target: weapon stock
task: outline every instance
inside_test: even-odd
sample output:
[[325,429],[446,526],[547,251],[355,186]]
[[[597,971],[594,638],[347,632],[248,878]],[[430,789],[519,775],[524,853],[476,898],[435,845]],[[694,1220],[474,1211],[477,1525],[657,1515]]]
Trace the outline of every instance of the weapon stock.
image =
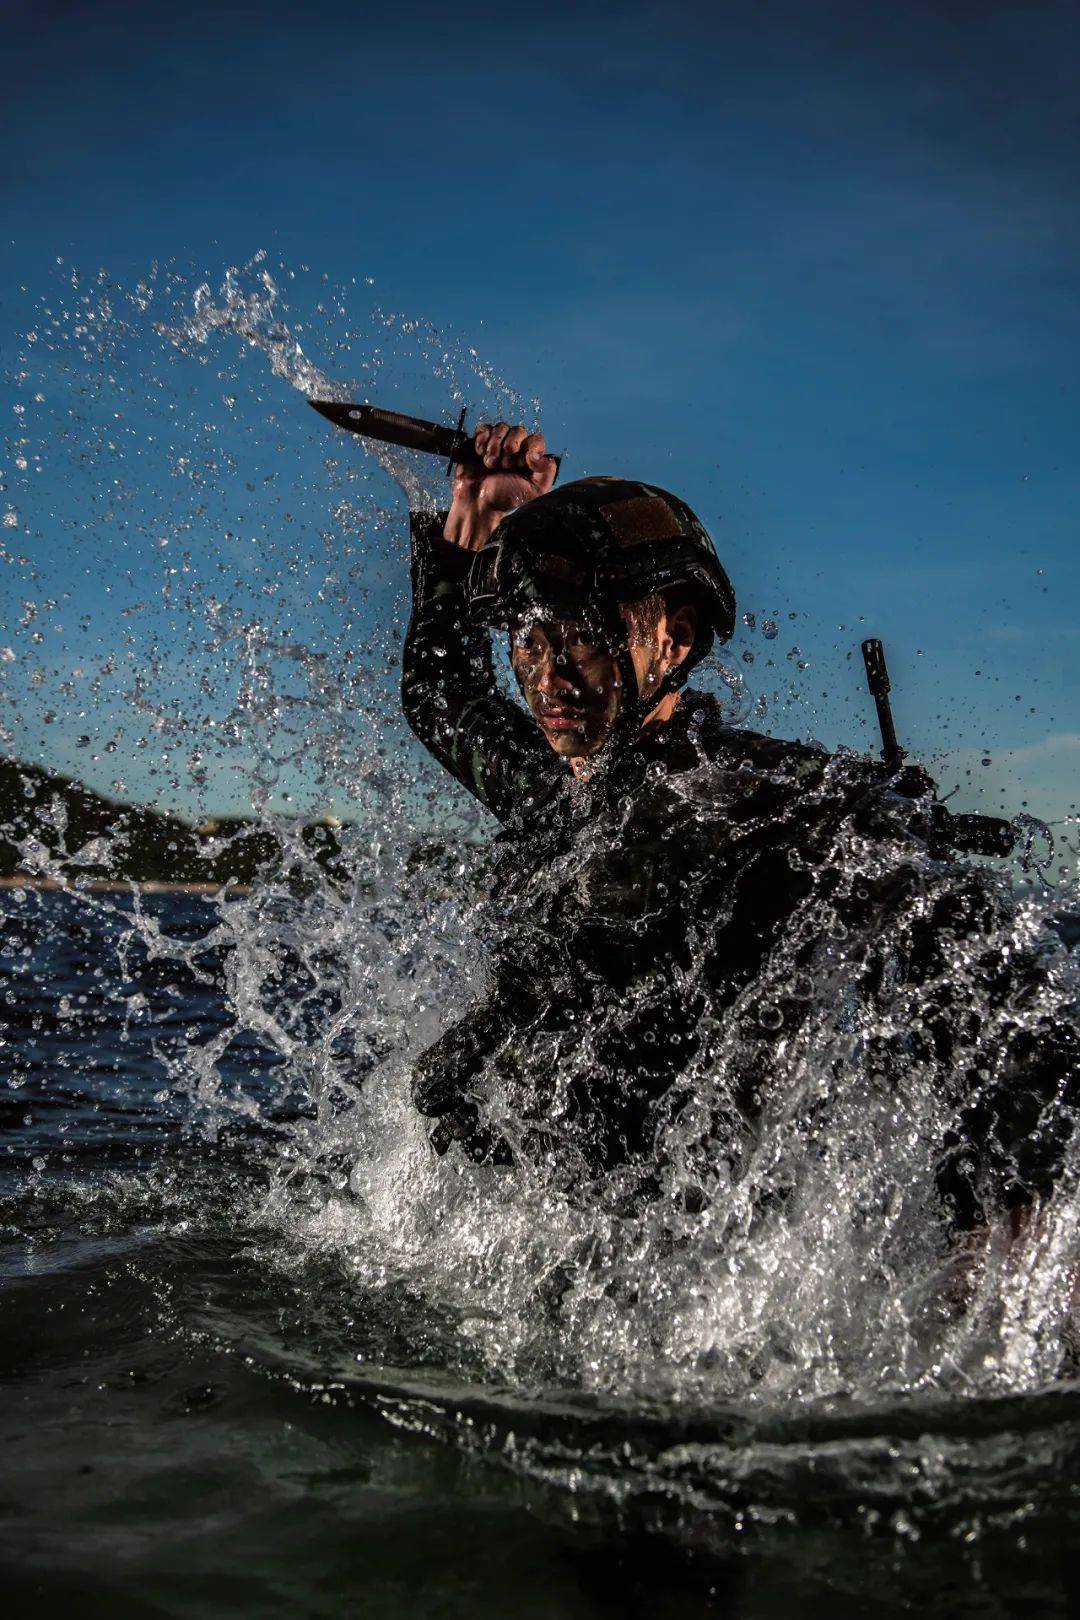
[[[985,855],[1006,856],[1012,852],[1017,842],[1017,832],[1010,821],[978,814],[952,815],[943,805],[935,804],[932,809],[934,835],[954,850]],[[870,637],[861,646],[868,687],[875,702],[882,743],[881,757],[890,774],[898,776],[898,790],[904,792],[904,750],[899,747],[890,702],[891,684],[881,641]],[[930,781],[920,770],[918,774],[924,784]]]

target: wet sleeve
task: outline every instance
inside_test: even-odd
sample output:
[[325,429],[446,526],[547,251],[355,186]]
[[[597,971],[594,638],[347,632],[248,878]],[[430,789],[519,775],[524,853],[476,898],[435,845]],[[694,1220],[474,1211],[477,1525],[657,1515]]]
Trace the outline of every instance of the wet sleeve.
[[565,772],[530,716],[499,689],[493,666],[490,632],[469,618],[465,583],[472,555],[442,538],[445,516],[413,513],[411,517],[412,551],[412,609],[403,653],[402,704],[407,723],[435,758],[504,823],[516,819],[557,790]]

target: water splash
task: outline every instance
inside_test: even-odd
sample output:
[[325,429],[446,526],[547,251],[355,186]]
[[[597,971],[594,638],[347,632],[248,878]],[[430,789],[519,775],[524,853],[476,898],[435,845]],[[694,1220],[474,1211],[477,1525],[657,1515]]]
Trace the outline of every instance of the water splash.
[[[319,291],[313,315],[292,313],[260,256],[220,287],[162,270],[128,294],[97,279],[41,319],[23,365],[27,402],[16,431],[10,531],[28,591],[10,650],[45,728],[79,711],[86,765],[114,792],[121,757],[133,797],[235,780],[241,804],[274,834],[249,893],[210,903],[197,936],[137,895],[130,901],[77,885],[129,859],[122,838],[83,840],[59,796],[16,841],[21,868],[71,888],[70,902],[101,923],[116,961],[139,949],[153,972],[204,985],[218,955],[228,1016],[186,1019],[155,1037],[156,1085],[208,1142],[251,1129],[259,1175],[228,1208],[258,1233],[267,1269],[303,1280],[332,1263],[347,1296],[399,1323],[420,1319],[408,1353],[448,1373],[629,1404],[639,1415],[665,1402],[716,1412],[723,1405],[1013,1394],[1043,1389],[1069,1365],[1078,1238],[1075,1154],[1053,1198],[1014,1230],[1001,1222],[957,1245],[933,1183],[941,1140],[963,1123],[951,1066],[920,1048],[939,986],[890,982],[885,951],[880,995],[861,1002],[851,983],[874,938],[846,936],[820,912],[801,919],[821,944],[806,958],[800,933],[703,1039],[689,1075],[694,1096],[663,1136],[656,1197],[634,1208],[618,1173],[588,1183],[523,1152],[503,1171],[435,1157],[407,1095],[412,1063],[482,989],[501,940],[478,818],[408,746],[398,719],[396,685],[405,570],[402,519],[379,468],[420,498],[410,472],[279,408],[289,389],[340,400],[420,374],[431,412],[472,396],[530,414],[476,357],[426,326],[372,312],[350,330],[344,295]],[[995,895],[993,930],[979,944],[957,937],[946,975],[960,1010],[980,1017],[966,1065],[993,1071],[1006,1022],[1075,1021],[1076,961],[1061,918],[1076,918],[1075,872],[1054,892],[1001,875],[984,880]],[[60,615],[83,619],[89,648],[99,627],[48,553],[49,520],[65,525],[64,565],[93,556],[102,604],[117,602],[96,654],[65,662],[47,644]],[[702,1153],[717,1118],[734,1122],[737,1082],[766,1042],[770,1054],[761,1119],[721,1153]],[[1041,955],[1040,996],[1022,1008],[997,1006],[985,975],[984,952]],[[896,939],[967,873],[912,851],[908,908],[892,919]],[[491,1065],[482,1100],[494,1125],[520,1143],[530,1123],[507,1070]],[[888,879],[890,865],[849,830],[834,862],[847,891]],[[323,816],[335,791],[350,815],[334,872],[302,836],[302,820]],[[663,1466],[690,1493],[711,1488],[700,1454],[670,1455]],[[727,660],[719,672],[738,724],[751,701],[743,668]],[[299,591],[320,602],[319,644],[292,623]],[[132,1028],[145,1016],[144,990],[127,985],[123,1007]],[[54,449],[43,430],[50,397],[64,399]],[[35,489],[36,465],[53,473],[51,514]],[[307,357],[309,319],[335,377]],[[591,1061],[586,1041],[564,1060],[567,1081]],[[554,1451],[537,1446],[522,1465],[558,1471]],[[25,715],[11,719],[16,752],[30,737]],[[255,1048],[274,1060],[254,1081],[249,1058]],[[129,581],[117,561],[129,545],[139,553]],[[226,854],[239,830],[211,834]],[[688,782],[706,800],[715,784]],[[744,1469],[768,1466],[758,1449]]]
[[[267,358],[272,374],[314,401],[347,402],[357,398],[356,387],[332,378],[305,354],[295,331],[287,324],[281,290],[265,267],[266,251],[261,249],[243,268],[229,268],[216,295],[207,281],[195,288],[190,309],[176,324],[156,320],[154,330],[186,356],[197,355],[215,337],[233,337]],[[538,417],[535,400],[528,408],[471,349],[454,357],[439,334],[425,324],[376,311],[375,318],[386,334],[395,331],[418,338],[436,363],[433,369],[446,375],[453,403],[465,400],[458,378],[464,370],[519,420]],[[363,438],[359,443],[399,484],[414,510],[435,510],[446,489],[431,458]],[[384,368],[383,355],[376,347],[363,368],[374,375]]]
[[[277,313],[281,293],[267,270],[261,267],[267,255],[261,250],[243,270],[228,268],[216,299],[208,282],[201,283],[193,294],[191,314],[174,327],[163,321],[154,321],[154,330],[188,355],[205,345],[213,334],[233,335],[268,357],[272,373],[310,398],[347,401],[349,392],[306,357],[295,335]],[[256,276],[256,286],[249,283],[253,272]]]
[[[934,1181],[943,1140],[961,1125],[954,1073],[921,1051],[917,1035],[934,1020],[939,985],[904,986],[863,1005],[850,990],[873,940],[844,937],[838,919],[809,964],[798,948],[800,928],[822,932],[821,915],[797,917],[790,942],[711,1033],[688,1076],[693,1099],[660,1140],[660,1192],[644,1209],[627,1209],[623,1176],[567,1183],[567,1145],[550,1162],[522,1154],[510,1170],[480,1169],[459,1158],[435,1159],[407,1098],[411,1062],[461,1012],[468,987],[484,980],[487,872],[479,853],[453,854],[442,874],[410,879],[408,849],[383,845],[370,901],[352,901],[340,927],[327,928],[319,899],[308,914],[291,909],[286,935],[339,948],[352,976],[334,1004],[355,1008],[367,1055],[359,1085],[323,1058],[313,1066],[266,1009],[261,929],[237,908],[235,1002],[287,1060],[318,1109],[265,1198],[264,1219],[291,1234],[278,1258],[334,1254],[365,1293],[406,1287],[457,1325],[438,1353],[513,1383],[552,1383],[636,1400],[764,1400],[1036,1390],[1059,1376],[1067,1362],[1079,1252],[1074,1150],[1054,1199],[1015,1228],[1002,1219],[957,1243]],[[1061,897],[1014,900],[1006,878],[985,876],[997,914],[996,932],[950,946],[949,982],[960,1005],[980,1011],[983,1032],[964,1063],[992,1065],[1014,1013],[987,1004],[983,978],[986,954],[1043,951],[1047,976],[1019,1023],[1076,1017],[1078,966],[1054,927]],[[735,1118],[734,1091],[760,1056],[762,1031],[773,1037],[763,1114],[752,1132],[718,1138],[715,1121]],[[496,1053],[482,1088],[490,1119],[511,1141],[525,1138],[530,1120]],[[971,881],[926,858],[895,931],[915,927],[929,900]],[[885,878],[889,863],[850,839],[840,855],[852,886]],[[588,1041],[562,1058],[568,1080],[593,1062]],[[337,1074],[337,1100],[328,1100],[326,1073]],[[706,1188],[703,1209],[685,1196]]]

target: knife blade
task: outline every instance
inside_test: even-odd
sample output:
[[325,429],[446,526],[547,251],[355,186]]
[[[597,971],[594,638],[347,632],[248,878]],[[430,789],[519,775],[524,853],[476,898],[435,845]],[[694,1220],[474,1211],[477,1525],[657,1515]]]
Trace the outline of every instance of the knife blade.
[[477,465],[483,460],[476,452],[472,437],[461,429],[364,404],[311,399],[308,404],[339,428],[383,442],[437,455],[449,462]]

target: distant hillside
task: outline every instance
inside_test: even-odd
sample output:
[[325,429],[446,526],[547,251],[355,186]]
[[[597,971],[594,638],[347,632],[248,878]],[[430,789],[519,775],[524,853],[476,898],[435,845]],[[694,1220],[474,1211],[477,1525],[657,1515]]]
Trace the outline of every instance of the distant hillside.
[[[221,819],[194,827],[177,817],[142,806],[131,806],[111,801],[76,780],[0,756],[0,878],[23,872],[55,875],[57,864],[63,877],[172,882],[251,883],[263,867],[281,862],[281,842],[271,831],[245,818]],[[333,872],[341,852],[333,825],[317,822],[304,825],[300,837],[321,865]]]

